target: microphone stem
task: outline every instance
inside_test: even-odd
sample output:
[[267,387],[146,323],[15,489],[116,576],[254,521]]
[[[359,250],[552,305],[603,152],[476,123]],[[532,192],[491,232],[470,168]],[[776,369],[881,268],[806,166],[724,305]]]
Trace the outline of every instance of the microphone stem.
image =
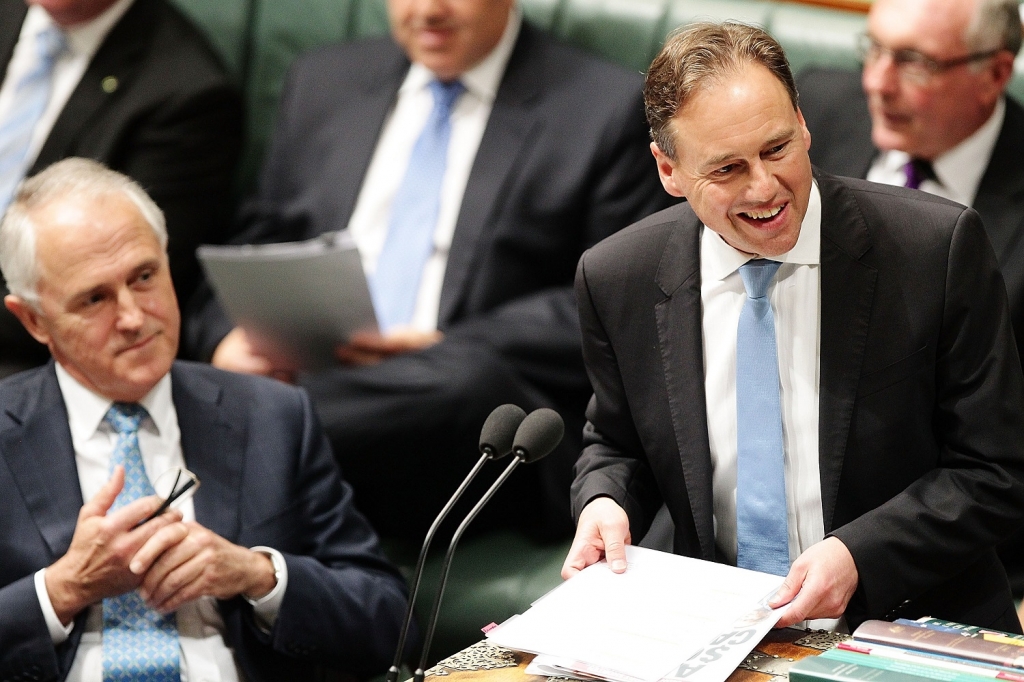
[[429,652],[436,626],[440,606],[446,586],[449,571],[455,549],[464,531],[483,507],[492,497],[519,464],[524,461],[522,457],[516,456],[473,508],[458,527],[452,538],[442,564],[438,589],[428,622],[428,628],[424,641],[419,665],[414,673],[413,682],[423,682],[425,676],[424,669],[428,660]]
[[421,581],[424,566],[432,540],[438,528],[463,493],[490,458],[489,454],[485,453],[479,459],[465,479],[434,520],[427,533],[420,551],[410,589],[408,604],[394,660],[386,676],[386,682],[397,682],[400,672],[400,667],[408,634],[411,626],[416,598]]

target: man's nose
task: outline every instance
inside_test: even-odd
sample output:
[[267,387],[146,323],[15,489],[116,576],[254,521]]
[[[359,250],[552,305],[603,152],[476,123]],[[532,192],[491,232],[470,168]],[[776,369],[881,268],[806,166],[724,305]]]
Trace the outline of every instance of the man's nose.
[[758,160],[750,165],[749,199],[753,201],[769,201],[776,196],[778,188],[778,180],[769,165],[762,161]]
[[118,328],[126,331],[135,330],[141,328],[145,315],[143,310],[137,301],[135,293],[129,288],[125,287],[118,293],[118,313],[117,322]]

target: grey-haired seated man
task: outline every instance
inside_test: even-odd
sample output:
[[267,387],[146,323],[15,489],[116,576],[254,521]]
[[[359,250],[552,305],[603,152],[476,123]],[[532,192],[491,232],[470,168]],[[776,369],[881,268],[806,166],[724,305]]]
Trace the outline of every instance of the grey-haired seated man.
[[[23,184],[0,228],[0,266],[12,292],[4,302],[35,338],[49,347],[55,361],[0,382],[0,617],[0,679],[129,680],[144,672],[152,679],[265,680],[308,679],[319,665],[362,676],[384,670],[393,651],[407,600],[403,581],[382,555],[375,534],[354,506],[305,392],[278,382],[176,361],[180,318],[168,267],[162,212],[135,182],[92,161],[73,159],[58,163]],[[185,467],[201,480],[197,493],[179,507],[141,524],[161,503],[148,484],[173,467]]]

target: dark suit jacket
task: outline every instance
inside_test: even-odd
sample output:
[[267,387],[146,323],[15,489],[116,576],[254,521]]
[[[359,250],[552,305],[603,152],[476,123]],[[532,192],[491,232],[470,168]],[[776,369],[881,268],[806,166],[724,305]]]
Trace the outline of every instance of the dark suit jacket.
[[[448,260],[440,301],[439,326],[446,333],[483,337],[515,364],[520,374],[551,390],[581,390],[586,388],[571,283],[576,261],[584,248],[668,203],[650,158],[639,76],[557,43],[525,22],[500,87],[466,187]],[[242,213],[247,229],[240,242],[303,240],[347,226],[384,122],[410,65],[406,56],[389,37],[329,47],[300,58],[292,68],[283,93],[277,126],[257,196]],[[201,358],[208,358],[232,325],[217,306],[206,306],[187,326],[186,344]]]
[[[351,489],[343,482],[305,392],[276,382],[218,371],[207,366],[176,362],[172,370],[172,389],[186,464],[203,482],[193,499],[197,522],[241,546],[270,545],[284,554],[290,579],[274,630],[267,636],[254,624],[251,607],[240,597],[218,603],[226,625],[225,639],[249,680],[310,679],[314,662],[361,674],[382,671],[393,653],[406,602],[402,580],[381,554],[375,534],[351,504]],[[54,649],[33,587],[33,573],[62,556],[69,548],[82,500],[67,415],[52,363],[0,382],[0,570],[0,679],[30,679],[64,679],[72,662],[84,627],[85,611],[78,617],[70,639]]]
[[[996,256],[1008,291],[1012,322],[1019,351],[1024,355],[1024,166],[1020,161],[1024,156],[1024,108],[1013,99],[1007,96],[1005,119],[990,160],[980,183],[973,207],[979,213]],[[835,69],[811,69],[801,74],[798,83],[801,109],[812,136],[811,159],[816,166],[830,173],[864,179],[878,153],[871,140],[871,122],[859,72]]]
[[[818,174],[822,199],[819,455],[824,531],[844,541],[856,563],[861,581],[846,613],[851,626],[871,617],[930,615],[989,626],[1016,622],[1006,577],[992,547],[1016,526],[1024,512],[1024,458],[1019,445],[1024,437],[1024,380],[1012,340],[1005,290],[976,212],[923,193]],[[686,204],[655,214],[586,252],[576,274],[585,356],[594,391],[573,491],[575,513],[597,495],[611,496],[628,512],[634,537],[639,538],[663,499],[675,522],[675,552],[713,561],[716,555],[712,518],[712,476],[704,390],[699,255],[700,222]]]
[[[170,238],[168,248],[176,292],[182,305],[191,295],[200,276],[194,250],[199,244],[222,241],[232,210],[231,184],[241,145],[242,129],[241,99],[213,51],[195,27],[165,0],[137,0],[108,34],[58,118],[29,174],[34,174],[57,161],[74,155],[95,159],[138,180],[165,213]],[[45,348],[35,342],[6,309],[0,309],[0,375],[44,362],[49,356]],[[0,64],[9,63],[26,13],[25,0],[0,0]],[[108,94],[100,84],[110,76],[117,80],[117,88]]]

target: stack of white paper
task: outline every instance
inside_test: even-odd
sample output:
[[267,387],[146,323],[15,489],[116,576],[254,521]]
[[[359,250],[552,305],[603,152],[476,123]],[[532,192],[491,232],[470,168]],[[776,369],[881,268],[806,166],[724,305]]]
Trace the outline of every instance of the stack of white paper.
[[636,547],[626,547],[628,567],[624,574],[614,574],[605,562],[595,564],[535,602],[525,614],[515,616],[486,634],[493,644],[538,654],[534,667],[547,669],[539,674],[566,674],[625,682],[655,682],[664,678],[684,679],[688,682],[722,682],[778,620],[778,614],[765,606],[784,578]]

